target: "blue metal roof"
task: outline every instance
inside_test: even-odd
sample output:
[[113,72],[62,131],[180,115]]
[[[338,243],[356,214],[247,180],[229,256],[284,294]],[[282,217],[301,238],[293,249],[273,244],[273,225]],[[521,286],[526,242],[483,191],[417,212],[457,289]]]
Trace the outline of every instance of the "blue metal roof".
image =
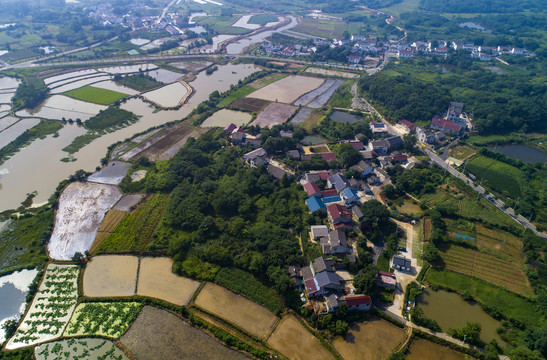
[[349,188],[345,188],[342,192],[346,198],[350,198],[354,196],[356,194]]
[[333,195],[335,196],[330,196],[322,198],[323,203],[326,204],[341,201],[341,197],[338,195]]
[[326,207],[322,200],[320,198],[316,197],[311,197],[306,200],[306,204],[307,204],[309,208],[312,213],[318,210],[322,209],[326,209]]

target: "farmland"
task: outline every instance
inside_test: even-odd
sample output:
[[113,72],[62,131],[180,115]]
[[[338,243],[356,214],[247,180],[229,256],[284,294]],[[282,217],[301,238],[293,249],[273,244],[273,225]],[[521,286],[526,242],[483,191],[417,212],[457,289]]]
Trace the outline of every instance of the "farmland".
[[110,90],[99,88],[91,86],[85,86],[83,87],[66,92],[65,95],[80,100],[100,104],[105,105],[109,105],[128,96],[126,94]]
[[201,125],[201,127],[224,127],[232,123],[238,126],[241,126],[246,124],[250,121],[252,116],[250,114],[238,111],[223,109],[216,112],[204,121]]
[[415,360],[430,359],[434,358],[438,360],[460,360],[469,359],[466,355],[454,351],[447,348],[422,339],[414,339],[412,343],[406,356],[406,360]]
[[78,305],[64,333],[64,336],[81,335],[96,335],[114,338],[118,338],[122,335],[138,314],[141,308],[141,304],[134,302],[117,302],[113,303],[85,303]]
[[239,109],[255,112],[257,113],[263,110],[271,102],[267,100],[251,98],[247,97],[248,98],[240,98],[231,103],[230,107],[234,108]]
[[518,169],[512,166],[490,158],[481,155],[473,157],[469,160],[466,169],[467,170],[479,179],[484,179],[486,185],[498,192],[511,197],[515,198],[521,195],[521,191],[520,182],[523,177],[523,173]]
[[94,131],[99,131],[109,129],[114,127],[118,127],[125,126],[138,120],[138,117],[129,111],[125,110],[115,107],[110,107],[105,110],[100,111],[98,114],[85,121],[84,125],[88,129]]
[[450,148],[449,153],[450,156],[460,160],[464,160],[471,156],[475,154],[476,152],[474,149],[467,145],[457,145],[456,147]]
[[334,340],[333,345],[335,348],[345,360],[369,360],[384,359],[402,339],[404,335],[403,329],[397,327],[384,320],[378,319],[353,325],[344,338],[339,337]]
[[309,354],[313,354],[314,359],[321,360],[333,359],[333,357],[321,344],[318,339],[314,336],[293,316],[290,315],[283,318],[273,333],[268,340],[268,344],[282,353],[282,354],[291,359],[302,360],[309,358]]
[[246,357],[234,351],[224,347],[205,333],[191,326],[172,313],[149,306],[145,306],[135,321],[126,333],[119,340],[133,353],[136,358],[143,360],[170,359],[192,360],[197,359],[224,359],[228,360],[237,359],[246,359]]
[[162,217],[167,203],[167,195],[163,194],[157,194],[150,196],[133,211],[123,219],[115,229],[103,242],[97,249],[97,253],[119,252],[135,250],[146,250],[147,247],[153,240],[152,236]]
[[524,260],[521,254],[522,244],[521,240],[513,235],[497,230],[489,229],[481,225],[475,225],[476,233],[476,241],[478,246],[492,250],[494,252],[499,252],[515,262],[522,265],[523,260]]
[[276,321],[275,315],[265,308],[239,295],[233,293],[220,286],[211,283],[207,283],[201,291],[196,299],[196,305],[214,314],[231,322],[258,337],[266,338],[270,332]]
[[250,125],[253,126],[258,126],[264,128],[270,128],[276,125],[281,124],[288,120],[295,112],[298,108],[294,106],[281,103],[270,103],[264,110],[258,114],[256,118]]
[[267,14],[259,14],[253,16],[249,19],[248,23],[253,24],[265,25],[271,22],[275,22],[278,21],[277,17],[273,15]]
[[344,21],[328,20],[317,19],[307,18],[302,18],[302,20],[293,30],[297,32],[314,36],[335,38],[336,37],[341,37],[347,29],[347,25]]
[[476,277],[485,281],[525,296],[532,296],[533,292],[524,273],[519,266],[512,262],[482,252],[453,245],[449,245],[448,247],[441,249],[440,254],[445,264],[445,269],[466,275]]
[[107,256],[98,256],[92,257],[88,263],[84,272],[83,283],[83,291],[86,297],[103,297],[130,296],[135,294],[138,264],[138,257],[131,256],[105,255]]
[[173,261],[169,258],[152,258],[146,257],[141,259],[138,281],[137,292],[138,295],[151,297],[161,299],[179,306],[186,305],[199,286],[199,283],[193,280],[172,274],[172,267]]
[[128,75],[116,80],[116,83],[130,88],[141,92],[154,89],[159,87],[163,85],[163,83],[155,80],[154,78],[148,75],[144,74],[137,74],[133,75]]
[[116,226],[120,223],[127,213],[126,211],[111,209],[107,213],[101,225],[98,230],[97,235],[93,244],[90,250],[91,253],[95,252],[102,242],[112,233]]
[[325,80],[313,77],[295,76],[289,76],[268,85],[254,92],[250,95],[248,97],[256,98],[270,101],[273,100],[283,103],[291,103],[293,102],[304,94],[309,92],[319,87]]
[[37,346],[35,349],[35,355],[37,360],[50,360],[63,358],[66,359],[81,359],[85,358],[90,359],[106,359],[127,360],[126,355],[110,341],[102,339],[92,338],[80,338],[76,339],[72,338],[53,342]]
[[6,345],[6,349],[15,349],[26,346],[35,344],[60,337],[77,303],[77,282],[79,270],[78,266],[68,265],[62,265],[50,264],[47,269],[43,280],[29,310],[20,324],[15,334]]

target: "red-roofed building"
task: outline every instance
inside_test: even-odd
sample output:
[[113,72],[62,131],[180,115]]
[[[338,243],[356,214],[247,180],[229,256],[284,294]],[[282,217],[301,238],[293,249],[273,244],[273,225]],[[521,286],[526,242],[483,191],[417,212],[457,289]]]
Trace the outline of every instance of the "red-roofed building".
[[430,126],[431,128],[436,130],[440,130],[447,134],[460,134],[462,133],[464,129],[461,125],[453,123],[447,120],[437,117],[433,117],[432,122]]
[[225,132],[223,133],[230,134],[235,130],[237,126],[235,124],[231,123],[229,124],[225,127],[223,131]]
[[327,211],[329,219],[334,226],[341,223],[346,224],[351,223],[352,217],[352,210],[347,208],[347,207],[342,205],[336,204],[331,204],[327,206]]
[[380,270],[378,274],[377,285],[379,286],[388,288],[393,289],[395,289],[397,285],[397,282],[395,274],[387,272],[381,271]]
[[360,141],[350,141],[352,148],[358,151],[363,150],[364,148],[364,144]]
[[325,161],[329,162],[335,160],[337,160],[336,154],[332,152],[324,152],[326,153],[321,153],[320,155]]
[[354,295],[352,296],[346,296],[343,300],[346,302],[348,310],[370,310],[371,304],[372,304],[372,300],[370,296],[366,295]]
[[305,286],[306,291],[308,295],[309,296],[313,296],[318,292],[318,288],[314,278],[310,278],[312,279],[305,280],[304,284]]
[[407,155],[393,155],[392,158],[393,161],[399,163],[405,162],[407,159],[408,158]]
[[322,197],[325,197],[334,196],[338,195],[338,191],[337,193],[336,189],[330,189],[326,190],[320,191]]
[[318,174],[321,180],[326,181],[327,181],[330,176],[331,175],[327,172],[319,172]]
[[321,193],[319,188],[316,183],[310,182],[307,183],[303,185],[305,191],[307,192],[308,196],[321,196]]
[[399,121],[399,124],[403,126],[411,133],[412,133],[415,131],[416,127],[417,126],[413,123],[405,119],[403,119]]

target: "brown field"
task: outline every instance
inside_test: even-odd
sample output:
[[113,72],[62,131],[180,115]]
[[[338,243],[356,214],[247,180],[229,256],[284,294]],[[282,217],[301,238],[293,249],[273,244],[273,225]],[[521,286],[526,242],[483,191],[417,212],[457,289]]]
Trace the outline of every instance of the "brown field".
[[147,258],[141,259],[137,289],[137,295],[146,296],[161,299],[179,306],[186,305],[199,286],[199,282],[173,274],[171,269],[173,262],[170,258]]
[[265,339],[271,331],[277,319],[273,313],[264,307],[256,303],[213,283],[207,283],[200,292],[196,300],[196,305],[244,329],[252,334]]
[[175,144],[185,136],[191,132],[194,129],[190,126],[177,124],[176,126],[166,128],[166,129],[157,133],[159,134],[165,131],[167,134],[160,139],[149,147],[145,149],[140,153],[133,158],[137,159],[140,158],[145,157],[151,160],[151,161],[155,161],[158,156]]
[[432,226],[430,217],[425,217],[423,221],[423,228],[424,240],[428,242],[431,234]]
[[294,106],[280,103],[270,103],[264,110],[258,114],[256,118],[250,125],[253,126],[259,126],[265,128],[270,128],[276,125],[281,124],[288,120],[295,112],[298,108]]
[[193,327],[169,312],[149,306],[145,306],[135,321],[126,333],[120,338],[120,342],[126,346],[138,360],[151,360],[162,359],[166,360],[177,359],[199,360],[212,359],[246,359],[244,355],[224,347],[208,335]]
[[403,205],[401,206],[396,206],[397,209],[400,213],[410,215],[418,215],[422,213],[420,206],[412,202],[412,200],[408,199],[404,199]]
[[325,81],[322,79],[303,76],[289,76],[268,85],[248,95],[249,97],[284,103],[290,104],[304,94],[313,90],[320,86]]
[[333,345],[335,348],[345,360],[380,360],[385,358],[401,340],[404,335],[404,330],[393,325],[384,320],[378,319],[353,325],[345,338],[339,337],[334,340]]
[[333,359],[333,356],[329,353],[327,349],[322,346],[318,339],[314,336],[293,316],[290,315],[283,318],[273,333],[267,341],[269,345],[277,350],[290,359],[300,360],[309,359],[313,353],[314,360]]
[[475,227],[476,231],[476,237],[477,245],[488,248],[506,255],[519,264],[523,266],[524,260],[521,255],[522,243],[517,237],[501,231],[489,229],[477,224]]
[[88,263],[84,272],[83,279],[83,292],[85,296],[94,297],[103,297],[130,296],[135,294],[138,264],[138,258],[134,256],[105,255],[92,257]]
[[104,240],[110,235],[115,228],[121,221],[127,212],[113,209],[108,211],[100,227],[99,227],[97,235],[93,244],[90,250],[90,253],[93,254]]
[[271,101],[261,99],[251,98],[239,98],[230,104],[230,107],[255,112],[257,113],[263,110]]
[[459,160],[464,160],[473,155],[477,152],[476,151],[470,147],[466,145],[459,145],[455,147],[450,149],[449,150],[449,156],[453,157]]
[[318,126],[321,119],[322,119],[323,115],[321,112],[317,111],[313,111],[306,121],[302,124],[303,128],[304,128],[308,131],[311,131],[314,127]]
[[533,295],[533,292],[525,274],[521,268],[513,262],[474,250],[452,245],[441,250],[440,254],[445,264],[445,269],[466,275],[475,277],[498,286],[504,287],[511,291],[527,296]]
[[422,360],[426,359],[445,360],[457,360],[472,359],[466,356],[465,354],[456,352],[450,349],[433,343],[422,339],[415,339],[412,343],[408,353],[406,355],[406,360]]

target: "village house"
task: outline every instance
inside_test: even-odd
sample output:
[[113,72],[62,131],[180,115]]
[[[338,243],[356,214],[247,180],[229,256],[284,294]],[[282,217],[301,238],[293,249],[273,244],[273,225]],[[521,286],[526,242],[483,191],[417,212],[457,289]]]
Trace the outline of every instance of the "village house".
[[329,235],[329,230],[327,226],[325,225],[314,225],[310,227],[310,231],[311,239],[314,241],[319,241],[320,239]]
[[446,120],[450,121],[454,123],[465,123],[465,120],[460,118],[461,115],[463,111],[464,104],[460,102],[457,102],[451,101],[447,111]]
[[432,129],[437,130],[443,131],[445,134],[449,134],[458,135],[462,134],[465,128],[462,125],[456,124],[452,122],[438,117],[434,117],[430,126]]
[[366,162],[362,160],[360,162],[349,169],[352,169],[359,172],[359,173],[361,177],[365,177],[373,172],[373,169],[371,165],[370,165]]
[[300,267],[297,263],[297,265],[289,265],[288,268],[289,275],[291,282],[292,286],[296,288],[301,289],[303,285],[303,281],[302,277],[300,273]]
[[428,129],[418,128],[416,132],[418,141],[425,143],[431,144],[435,142],[435,135],[432,131]]
[[232,132],[231,135],[231,141],[233,145],[241,145],[245,142],[246,136],[247,135],[243,132]]
[[390,152],[402,149],[403,145],[403,139],[399,136],[392,136],[394,137],[389,137],[385,139],[388,145],[388,149]]
[[355,205],[351,208],[352,210],[352,216],[354,220],[354,221],[359,222],[363,219],[364,215],[359,205]]
[[252,151],[245,154],[244,155],[243,157],[246,162],[253,167],[257,167],[261,165],[267,164],[266,155],[267,157],[267,153],[263,148],[259,148],[257,149]]
[[391,266],[393,269],[405,272],[410,272],[412,267],[411,262],[411,260],[399,255],[394,255],[392,259]]
[[305,200],[307,206],[309,207],[311,213],[314,213],[318,211],[320,212],[324,212],[328,211],[326,206],[323,202],[320,197],[317,197],[313,196]]
[[357,192],[348,187],[343,190],[340,194],[341,198],[343,199],[346,206],[352,206],[359,201],[359,197],[357,194]]
[[336,173],[328,178],[327,181],[327,185],[332,188],[334,188],[339,192],[341,191],[345,188],[349,186],[349,183],[347,179],[341,174],[340,173]]
[[369,151],[373,151],[379,155],[386,155],[388,151],[389,147],[389,143],[382,139],[383,140],[374,140],[369,142],[368,147],[367,147]]
[[350,252],[350,248],[348,246],[346,235],[342,232],[338,230],[335,230],[330,232],[328,236],[320,238],[320,243],[323,253],[331,255],[344,254]]
[[327,211],[328,217],[331,223],[335,229],[351,229],[352,213],[351,209],[347,209],[347,207],[342,205],[336,204],[329,204],[327,207]]
[[303,185],[304,189],[310,197],[313,196],[321,197],[322,196],[321,191],[316,183],[312,182],[308,182]]
[[380,135],[384,134],[388,132],[387,128],[385,124],[381,122],[375,122],[374,120],[370,122],[370,127],[372,131],[372,133],[376,135]]
[[395,274],[387,272],[381,271],[379,271],[378,275],[377,284],[378,286],[387,288],[391,289],[395,289],[397,285],[397,282]]
[[267,164],[267,172],[273,176],[278,179],[281,179],[286,176],[288,179],[292,179],[293,175],[289,172],[279,167],[271,164]]
[[301,155],[299,151],[297,150],[290,150],[286,152],[287,159],[288,158],[294,160],[300,161],[301,159]]
[[319,257],[313,261],[310,265],[301,269],[305,289],[309,297],[315,297],[340,292],[343,288],[339,278],[335,271],[334,262],[331,258]]
[[328,162],[335,161],[337,160],[336,154],[333,152],[323,152],[325,153],[320,153],[321,158]]
[[343,299],[346,303],[347,307],[348,310],[352,311],[356,310],[365,311],[371,310],[370,309],[372,303],[372,300],[370,296],[366,295],[348,295],[343,298]]
[[410,133],[414,133],[416,129],[416,125],[413,123],[405,119],[403,119],[399,121],[399,124],[406,128],[409,132]]

